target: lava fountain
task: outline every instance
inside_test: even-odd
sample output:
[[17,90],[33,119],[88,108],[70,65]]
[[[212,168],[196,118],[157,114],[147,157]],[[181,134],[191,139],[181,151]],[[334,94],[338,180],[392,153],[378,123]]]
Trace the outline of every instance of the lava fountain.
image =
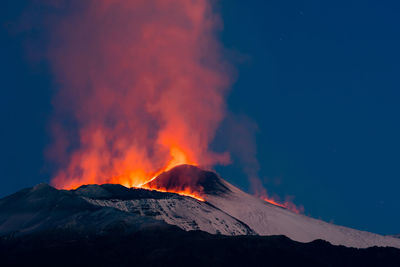
[[54,98],[55,113],[51,125],[54,141],[47,154],[58,163],[59,171],[52,180],[54,187],[70,189],[85,184],[117,183],[130,187],[141,187],[159,174],[181,164],[208,166],[229,163],[228,153],[218,154],[210,151],[209,145],[219,124],[225,115],[225,96],[230,84],[229,67],[221,57],[221,46],[215,35],[221,27],[221,21],[213,11],[209,0],[90,0],[85,1],[69,1],[61,15],[52,18],[51,37],[49,48],[49,57],[59,89]]
[[[58,90],[53,99],[54,111],[51,126],[54,141],[47,151],[48,158],[56,164],[58,171],[52,179],[52,185],[58,188],[73,189],[85,184],[117,183],[129,187],[140,187],[162,191],[166,189],[151,181],[160,174],[182,164],[210,167],[216,164],[226,164],[230,161],[228,153],[215,153],[209,149],[217,128],[225,116],[226,94],[231,83],[231,67],[223,59],[222,47],[216,35],[222,27],[221,19],[212,9],[211,0],[72,0],[53,3],[53,7],[61,9],[48,20],[50,34],[48,56]],[[177,187],[168,191],[190,196],[203,200],[202,196],[188,187]]]

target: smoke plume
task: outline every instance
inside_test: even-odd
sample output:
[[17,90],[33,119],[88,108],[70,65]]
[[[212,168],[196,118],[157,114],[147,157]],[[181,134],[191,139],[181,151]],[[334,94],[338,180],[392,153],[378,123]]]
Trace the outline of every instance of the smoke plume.
[[87,0],[83,1],[72,1],[61,4],[62,12],[52,18],[51,37],[49,48],[49,56],[59,89],[53,100],[55,111],[52,126],[54,143],[49,150],[50,157],[59,163],[60,169],[51,183],[58,187],[70,188],[89,183],[119,183],[129,186],[139,186],[161,172],[183,163],[206,166],[229,162],[229,155],[213,153],[209,147],[218,126],[225,115],[225,96],[230,84],[229,67],[221,57],[221,46],[216,36],[221,27],[220,19],[213,11],[209,0]]

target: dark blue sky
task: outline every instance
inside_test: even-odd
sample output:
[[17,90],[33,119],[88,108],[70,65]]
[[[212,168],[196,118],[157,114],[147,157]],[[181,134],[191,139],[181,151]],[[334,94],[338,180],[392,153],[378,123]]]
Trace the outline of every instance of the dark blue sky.
[[[294,196],[294,203],[304,205],[307,214],[339,224],[384,234],[400,233],[400,152],[399,102],[400,98],[400,4],[395,1],[299,1],[258,1],[220,0],[218,4],[224,23],[221,39],[228,49],[227,55],[237,68],[237,79],[228,98],[229,108],[236,117],[244,115],[252,120],[251,125],[257,124],[256,138],[257,156],[260,167],[259,175],[268,191],[281,197]],[[16,22],[24,9],[25,1],[2,1],[0,16],[0,89],[0,116],[1,120],[0,143],[0,197],[49,179],[51,172],[44,159],[43,151],[49,140],[47,127],[51,112],[52,76],[45,62],[35,60],[34,53],[29,53],[30,42],[43,33],[32,31],[18,31]],[[239,159],[234,157],[234,165],[217,168],[221,175],[242,188],[248,189],[248,184]]]

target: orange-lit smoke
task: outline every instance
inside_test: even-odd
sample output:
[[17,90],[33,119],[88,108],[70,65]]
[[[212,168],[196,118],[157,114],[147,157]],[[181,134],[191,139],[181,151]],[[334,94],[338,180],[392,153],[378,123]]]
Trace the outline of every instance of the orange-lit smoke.
[[119,183],[123,185],[139,187],[160,173],[180,164],[188,164],[209,166],[218,163],[228,163],[229,154],[217,154],[209,151],[209,144],[213,140],[216,129],[225,115],[225,94],[230,83],[227,64],[221,59],[221,48],[216,36],[220,23],[218,16],[213,13],[209,0],[88,0],[67,2],[65,11],[61,12],[59,17],[52,18],[52,33],[49,56],[60,89],[54,99],[55,113],[52,125],[55,141],[47,154],[62,165],[51,183],[60,188],[74,188],[83,184],[98,183]]
[[285,201],[281,201],[279,197],[275,196],[270,196],[267,192],[267,191],[263,186],[259,178],[257,177],[258,178],[254,178],[250,179],[252,190],[255,196],[269,203],[289,210],[298,214],[303,214],[304,212],[304,207],[301,205],[297,205],[292,202],[291,197],[286,197]]
[[273,198],[266,196],[259,196],[261,199],[269,203],[280,207],[285,208],[294,212],[298,214],[300,214],[304,213],[304,207],[302,206],[297,206],[292,202],[290,200],[286,200],[283,202],[275,198]]

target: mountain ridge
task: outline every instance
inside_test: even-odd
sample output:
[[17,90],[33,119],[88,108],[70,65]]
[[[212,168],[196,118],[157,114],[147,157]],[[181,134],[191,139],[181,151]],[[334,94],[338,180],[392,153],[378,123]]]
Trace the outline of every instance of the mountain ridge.
[[58,190],[46,184],[40,184],[28,189],[24,189],[0,200],[0,235],[6,235],[12,233],[16,235],[30,234],[39,231],[51,229],[69,229],[73,231],[107,233],[112,229],[117,228],[121,231],[133,232],[151,225],[174,225],[186,231],[200,230],[213,234],[232,235],[259,235],[263,236],[276,235],[283,235],[300,242],[309,242],[319,239],[325,240],[335,245],[344,245],[350,247],[364,248],[375,246],[390,246],[400,248],[400,239],[357,230],[341,226],[335,225],[292,212],[254,197],[233,186],[213,172],[204,170],[194,166],[182,165],[162,174],[153,181],[161,177],[157,184],[167,189],[179,189],[190,186],[192,191],[203,194],[205,201],[200,201],[191,197],[145,189],[127,188],[121,185],[110,184],[96,185],[85,185],[73,190]]

